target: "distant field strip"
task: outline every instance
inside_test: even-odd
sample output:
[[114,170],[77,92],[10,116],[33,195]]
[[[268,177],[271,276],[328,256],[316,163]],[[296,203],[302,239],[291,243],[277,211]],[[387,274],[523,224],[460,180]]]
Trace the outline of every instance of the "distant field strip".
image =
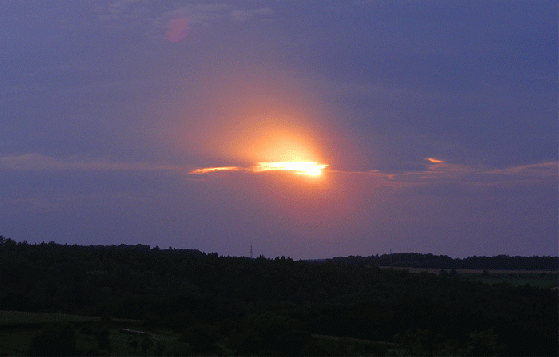
[[[546,289],[558,289],[559,281],[559,272],[547,270],[508,270],[504,269],[494,270],[470,269],[454,269],[461,280],[477,281],[489,284],[496,284],[505,282],[514,286],[522,286],[528,284],[535,287]],[[394,267],[382,266],[381,269],[392,269],[405,270],[411,273],[420,273],[424,272],[438,275],[443,271],[450,273],[452,269],[438,269],[416,268]]]
[[[499,269],[497,270],[487,270],[488,273],[495,273],[500,274],[504,273],[525,274],[531,273],[534,274],[542,274],[540,273],[552,274],[553,273],[559,275],[559,271],[545,270],[515,270]],[[423,268],[395,267],[391,266],[379,266],[379,268],[384,269],[392,269],[407,270],[411,273],[415,273],[426,272],[430,273],[439,274],[441,270],[445,270],[449,272],[453,269],[445,269]],[[460,274],[482,274],[484,269],[455,269],[456,272]]]
[[98,321],[100,317],[89,317],[58,313],[38,313],[14,311],[0,311],[0,325],[25,324],[39,324],[46,323],[69,322],[81,322]]
[[[100,317],[83,316],[59,313],[39,313],[15,311],[10,311],[0,310],[0,325],[34,324],[55,323],[66,322],[70,323],[89,322],[99,321]],[[140,323],[140,320],[112,318],[112,322],[133,323]]]
[[380,344],[392,346],[393,346],[397,345],[394,343],[382,341],[375,341],[359,339],[344,337],[325,335],[313,334],[311,335],[313,338],[330,340],[344,342],[358,343],[365,344]]

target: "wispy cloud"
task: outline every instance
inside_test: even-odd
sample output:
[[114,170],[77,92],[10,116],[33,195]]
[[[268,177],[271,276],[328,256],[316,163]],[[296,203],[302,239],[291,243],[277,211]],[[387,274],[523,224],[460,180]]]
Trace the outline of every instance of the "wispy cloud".
[[248,170],[248,169],[236,166],[222,166],[220,167],[210,167],[195,169],[190,171],[189,174],[192,175],[201,175],[214,172],[225,171],[239,171]]
[[223,3],[205,4],[194,4],[172,3],[152,2],[144,0],[118,0],[110,3],[105,7],[98,9],[100,19],[108,23],[117,23],[129,19],[135,19],[134,27],[141,23],[147,24],[152,28],[147,30],[151,34],[149,37],[164,39],[173,42],[178,42],[186,37],[191,29],[198,26],[207,26],[221,21],[232,20],[236,22],[245,22],[262,18],[268,18],[275,13],[270,7],[251,9],[239,9],[230,4]]
[[230,10],[230,6],[225,4],[186,4],[188,5],[177,6],[171,9],[159,13],[159,15],[154,18],[152,22],[155,26],[168,26],[170,22],[177,18],[185,19],[190,26],[205,25],[210,25],[211,23],[219,21],[225,18],[227,14]]
[[256,17],[266,17],[274,14],[273,10],[267,7],[266,8],[262,8],[250,10],[234,10],[230,12],[230,16],[236,21],[243,22],[251,20]]
[[127,17],[138,17],[145,13],[147,8],[147,2],[144,0],[118,0],[110,3],[105,7],[107,8],[100,9],[101,15],[100,14],[101,19],[106,20],[118,20]]
[[487,185],[534,184],[548,182],[557,182],[559,165],[556,161],[533,164],[516,166],[503,169],[499,169],[471,166],[453,163],[448,163],[439,159],[427,158],[428,164],[424,170],[410,171],[402,173],[393,174],[389,173],[373,172],[368,173],[392,182],[424,184],[434,183],[453,182],[464,184]]
[[93,170],[120,171],[180,171],[183,167],[172,165],[163,165],[150,163],[136,162],[119,162],[96,160],[79,160],[75,158],[65,159],[60,159],[43,155],[36,153],[27,153],[27,154],[0,156],[0,170],[35,171],[51,171],[74,170],[92,171]]
[[513,181],[520,182],[528,182],[536,180],[553,182],[557,183],[559,172],[559,163],[555,161],[541,163],[517,166],[501,169],[487,170],[483,171],[479,177],[485,181],[500,182],[509,182]]

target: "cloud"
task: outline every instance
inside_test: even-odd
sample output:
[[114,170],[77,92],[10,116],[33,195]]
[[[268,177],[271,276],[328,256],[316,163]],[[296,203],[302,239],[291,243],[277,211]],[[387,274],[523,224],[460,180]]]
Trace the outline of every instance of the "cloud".
[[[556,182],[558,178],[559,162],[548,162],[510,167],[505,169],[491,169],[446,162],[440,159],[430,157],[425,159],[427,166],[422,170],[409,171],[401,173],[382,172],[378,170],[350,171],[333,169],[328,169],[326,164],[317,166],[317,163],[311,163],[321,171],[340,174],[362,175],[374,177],[379,183],[383,181],[387,184],[401,184],[400,186],[408,186],[429,184],[456,183],[470,185],[475,185],[479,184],[486,185],[534,184],[550,182]],[[239,171],[257,172],[272,170],[294,170],[298,172],[303,172],[307,170],[289,168],[287,169],[280,165],[285,163],[259,163],[272,165],[272,168],[262,168],[256,165],[251,168],[234,166],[210,167],[191,170],[190,175],[208,174],[216,172]],[[308,164],[306,163],[293,163],[297,164]]]
[[205,26],[232,18],[236,22],[246,22],[254,19],[272,15],[274,11],[268,7],[253,9],[235,9],[233,5],[216,3],[217,4],[175,4],[160,2],[151,2],[144,0],[116,0],[105,6],[97,6],[98,17],[107,24],[112,23],[112,26],[125,25],[124,20],[134,20],[133,26],[147,26],[146,31],[149,37],[163,39],[173,42],[178,42],[186,37],[193,28],[201,25]]
[[251,171],[254,173],[258,173],[268,171],[286,171],[293,172],[297,174],[304,174],[312,176],[319,176],[327,165],[325,164],[320,164],[316,162],[258,162],[252,167],[226,166],[201,168],[189,171],[189,175],[201,175],[214,172],[223,171]]
[[94,170],[115,171],[181,171],[182,167],[171,165],[164,165],[148,163],[100,161],[71,159],[63,160],[35,153],[27,153],[27,154],[0,156],[0,170],[25,171],[56,171],[75,170],[90,171]]
[[[198,5],[188,4],[189,5],[178,6],[172,9],[165,11],[159,11],[158,15],[153,17],[151,21],[152,25],[156,28],[160,28],[164,27],[167,30],[171,29],[171,31],[174,29],[180,30],[180,33],[187,31],[193,27],[201,25],[208,25],[220,21],[226,17],[227,13],[230,9],[230,5],[220,4],[196,4]],[[168,40],[167,36],[164,37]]]
[[483,181],[496,182],[532,182],[536,181],[545,182],[557,182],[559,173],[559,163],[555,161],[549,161],[535,164],[523,165],[503,169],[485,170],[479,176]]
[[438,159],[426,158],[429,163],[424,170],[410,171],[398,174],[382,173],[375,172],[371,174],[383,177],[387,180],[395,182],[424,184],[431,183],[448,183],[452,182],[470,185],[503,185],[526,184],[535,184],[549,182],[556,182],[558,178],[558,172],[559,166],[558,162],[548,162],[526,165],[515,166],[504,169],[496,169],[471,166],[453,163],[448,163]]
[[144,0],[119,0],[111,2],[104,10],[101,10],[101,19],[106,20],[117,20],[121,19],[125,17],[137,17],[144,13],[146,9],[145,7],[146,3]]
[[255,9],[251,10],[234,10],[230,12],[230,16],[236,21],[241,22],[245,22],[251,20],[255,17],[260,16],[264,16],[271,15],[275,12],[271,9],[266,7],[266,8]]
[[191,175],[200,175],[218,171],[232,171],[247,170],[247,169],[236,166],[224,166],[222,167],[210,167],[191,170],[189,173]]

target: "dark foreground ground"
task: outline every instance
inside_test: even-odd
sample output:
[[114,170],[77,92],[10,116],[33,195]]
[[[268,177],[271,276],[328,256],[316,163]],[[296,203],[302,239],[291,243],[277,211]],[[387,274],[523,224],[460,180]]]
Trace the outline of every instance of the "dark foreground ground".
[[387,268],[329,261],[319,262],[294,261],[288,258],[258,259],[221,257],[192,250],[163,250],[142,246],[80,247],[53,244],[30,245],[2,239],[0,251],[0,355],[282,355],[558,355],[558,304],[556,271],[435,269],[430,271]]

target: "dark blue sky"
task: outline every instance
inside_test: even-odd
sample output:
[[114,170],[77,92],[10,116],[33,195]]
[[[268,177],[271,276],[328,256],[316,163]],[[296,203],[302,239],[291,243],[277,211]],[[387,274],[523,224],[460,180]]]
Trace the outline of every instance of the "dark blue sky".
[[[471,255],[557,255],[558,243],[558,90],[557,1],[186,1],[4,1],[0,6],[0,234],[18,240],[87,244],[145,244],[215,251],[224,255],[247,255],[251,243],[256,254],[310,258],[412,251],[464,257]],[[250,168],[258,161],[316,161],[329,165],[317,179],[284,172],[253,172]],[[241,169],[191,175],[193,169],[231,165]]]

